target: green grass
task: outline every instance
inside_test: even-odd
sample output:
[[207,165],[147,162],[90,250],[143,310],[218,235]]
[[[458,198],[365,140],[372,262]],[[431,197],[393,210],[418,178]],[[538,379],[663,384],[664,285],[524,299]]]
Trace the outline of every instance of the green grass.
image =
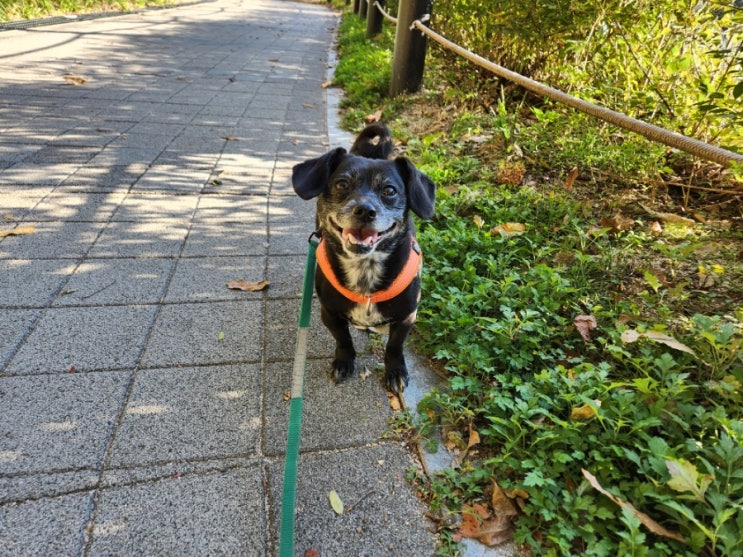
[[182,0],[5,0],[0,6],[0,22],[40,18],[68,14],[77,14],[112,11],[125,11],[137,9],[149,6],[161,6],[182,3]]
[[[449,446],[465,449],[472,430],[480,434],[457,470],[445,470],[432,478],[413,477],[442,523],[440,555],[456,555],[457,520],[465,504],[489,505],[495,481],[519,508],[514,537],[537,555],[743,555],[743,350],[743,235],[740,209],[724,213],[703,193],[657,188],[662,176],[670,174],[664,148],[556,106],[505,93],[493,101],[465,84],[436,49],[428,56],[425,92],[392,101],[386,98],[391,32],[369,44],[356,16],[348,16],[342,26],[339,82],[347,89],[348,127],[359,129],[364,114],[380,108],[411,159],[439,184],[436,217],[419,225],[419,240],[425,253],[424,289],[414,341],[417,347],[440,363],[448,375],[447,386],[424,397],[414,425],[424,437],[439,431]],[[633,504],[636,512],[624,508],[592,486],[583,469],[619,501]],[[657,221],[660,213],[696,214],[698,220]]]

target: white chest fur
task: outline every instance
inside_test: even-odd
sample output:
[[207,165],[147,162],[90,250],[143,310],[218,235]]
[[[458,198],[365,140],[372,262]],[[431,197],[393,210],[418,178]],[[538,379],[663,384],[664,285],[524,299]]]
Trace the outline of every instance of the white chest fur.
[[378,310],[376,304],[369,305],[365,303],[363,304],[356,304],[348,314],[349,321],[355,328],[365,330],[370,329],[385,334],[387,333],[388,325],[379,325],[384,322],[384,318]]

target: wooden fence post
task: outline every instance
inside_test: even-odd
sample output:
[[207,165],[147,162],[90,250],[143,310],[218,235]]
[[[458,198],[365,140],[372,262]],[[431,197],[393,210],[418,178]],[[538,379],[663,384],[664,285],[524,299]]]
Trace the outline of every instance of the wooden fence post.
[[353,9],[353,13],[355,14],[359,14],[360,8],[360,4],[361,0],[354,0]]
[[393,61],[390,95],[394,97],[404,92],[415,92],[419,90],[422,82],[426,50],[426,36],[418,30],[410,28],[414,21],[420,19],[425,15],[431,13],[431,0],[402,0],[399,2]]
[[[369,0],[370,3],[368,7],[366,33],[366,38],[372,38],[382,31],[383,16],[374,4],[373,0]],[[377,0],[382,7],[384,7],[384,0]]]
[[360,7],[359,14],[361,18],[366,19],[368,10],[368,1],[366,0],[360,0]]

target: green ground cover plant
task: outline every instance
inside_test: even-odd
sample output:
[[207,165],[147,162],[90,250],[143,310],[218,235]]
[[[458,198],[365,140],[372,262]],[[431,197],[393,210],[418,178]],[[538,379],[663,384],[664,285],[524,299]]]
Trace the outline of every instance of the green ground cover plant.
[[[347,14],[341,29],[337,83],[347,90],[346,124],[356,131],[367,117],[382,116],[400,142],[399,148],[438,183],[437,215],[417,228],[425,256],[424,289],[414,343],[447,376],[446,386],[427,395],[410,423],[429,446],[441,441],[452,454],[453,466],[429,479],[410,471],[441,527],[440,555],[456,555],[461,536],[484,538],[497,527],[512,535],[525,555],[743,556],[743,267],[743,224],[734,175],[669,153],[667,149],[501,85],[493,91],[468,86],[471,76],[434,47],[428,55],[424,92],[391,101],[385,97],[384,49],[391,49],[392,29],[370,42],[363,38],[363,22]],[[362,79],[375,88],[351,87]],[[680,179],[677,168],[694,168]]]
[[4,22],[28,19],[32,19],[69,14],[77,14],[112,11],[126,11],[151,6],[162,6],[182,3],[182,0],[44,0],[2,0],[0,4],[0,22]]

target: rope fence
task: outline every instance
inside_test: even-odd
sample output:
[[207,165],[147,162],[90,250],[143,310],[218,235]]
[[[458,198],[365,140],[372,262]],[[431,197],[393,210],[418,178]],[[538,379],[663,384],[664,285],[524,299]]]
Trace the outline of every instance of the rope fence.
[[[414,92],[420,88],[420,79],[407,79],[407,83],[413,82],[413,86],[406,85],[405,77],[411,70],[418,73],[422,79],[423,62],[419,69],[414,61],[411,65],[410,60],[421,60],[421,52],[398,52],[399,48],[404,51],[416,42],[404,37],[407,33],[413,34],[415,29],[444,48],[502,78],[510,81],[534,93],[565,105],[604,121],[652,140],[726,167],[733,163],[743,163],[743,155],[704,142],[628,116],[610,109],[583,100],[514,72],[482,57],[450,41],[424,24],[430,19],[430,14],[420,9],[426,3],[415,0],[401,1],[397,19],[385,11],[379,0],[360,0],[368,4],[367,17],[373,12],[378,11],[384,18],[398,26],[396,33],[395,52],[393,59],[393,82],[390,93],[394,96],[402,92]],[[408,8],[418,2],[418,13],[410,17]],[[403,80],[403,85],[395,84],[396,76]],[[397,23],[401,22],[410,23],[407,29]],[[423,43],[423,56],[425,56],[425,43]],[[404,10],[408,11],[406,22]]]

